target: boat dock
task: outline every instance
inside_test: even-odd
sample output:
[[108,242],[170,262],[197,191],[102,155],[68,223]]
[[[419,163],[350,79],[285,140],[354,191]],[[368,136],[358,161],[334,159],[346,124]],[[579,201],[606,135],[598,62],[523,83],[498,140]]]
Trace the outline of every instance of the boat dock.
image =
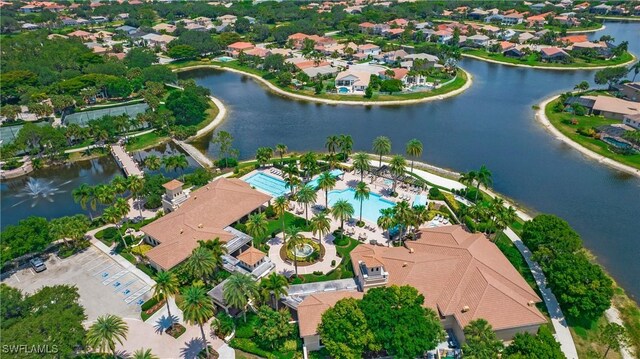
[[130,154],[126,152],[123,146],[119,144],[114,144],[110,146],[110,151],[112,155],[116,161],[118,165],[123,171],[127,177],[132,176],[144,177],[144,174]]
[[206,156],[201,152],[191,145],[183,141],[180,141],[173,138],[173,142],[179,146],[197,162],[204,168],[210,168],[214,166],[213,162]]

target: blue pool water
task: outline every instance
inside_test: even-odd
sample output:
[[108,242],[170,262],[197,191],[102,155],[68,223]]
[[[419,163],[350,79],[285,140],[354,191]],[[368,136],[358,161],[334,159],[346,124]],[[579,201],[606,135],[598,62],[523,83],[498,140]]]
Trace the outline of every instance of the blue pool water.
[[423,206],[427,205],[427,196],[425,195],[416,195],[413,201],[413,206],[423,205]]
[[[369,199],[363,200],[363,210],[362,215],[364,219],[375,224],[380,214],[380,210],[393,207],[395,203],[383,198],[379,195],[371,193]],[[360,213],[359,210],[360,206],[360,202],[354,198],[355,190],[353,189],[347,189],[343,190],[333,190],[328,193],[329,205],[330,207],[337,201],[343,199],[351,203],[354,208],[354,218],[358,218]]]
[[277,197],[286,194],[290,191],[283,180],[273,177],[261,172],[258,172],[243,181],[248,183],[252,186],[265,192],[271,194],[273,197]]
[[603,139],[603,141],[612,145],[618,148],[624,149],[628,149],[633,147],[629,144],[610,137],[607,137]]
[[[318,189],[319,175],[317,176],[306,184],[306,186],[309,186],[313,188],[314,189]],[[337,177],[338,177],[344,174],[344,173],[342,170],[338,169],[334,169],[329,172],[332,176]]]
[[215,59],[222,62],[229,62],[235,60],[231,57],[226,56],[222,56]]

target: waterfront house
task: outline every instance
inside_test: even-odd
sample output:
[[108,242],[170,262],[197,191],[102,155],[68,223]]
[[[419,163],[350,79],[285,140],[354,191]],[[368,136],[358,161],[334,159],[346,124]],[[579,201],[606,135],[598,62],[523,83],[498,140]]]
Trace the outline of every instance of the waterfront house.
[[557,47],[547,47],[540,50],[542,60],[548,62],[560,62],[565,61],[571,57],[568,53],[561,49]]
[[640,102],[640,82],[630,82],[620,85],[619,86],[619,92],[625,99],[636,102]]
[[140,37],[147,46],[153,46],[151,47],[158,46],[163,50],[167,50],[167,44],[177,38],[169,35],[162,35],[151,33],[152,34],[147,34]]
[[236,42],[229,45],[227,47],[226,51],[229,56],[236,57],[242,52],[247,52],[245,51],[251,50],[255,48],[255,45],[249,42],[245,42],[239,41],[241,42]]
[[593,6],[590,8],[590,12],[594,14],[603,15],[605,15],[611,11],[612,7],[611,5],[608,5],[604,3],[601,3],[601,4]]
[[507,15],[504,15],[501,22],[504,25],[516,25],[522,23],[524,19],[524,16],[519,13],[515,12]]
[[364,93],[369,84],[371,75],[369,72],[361,71],[350,70],[346,70],[339,73],[336,77],[335,82],[335,86],[338,92],[338,93],[345,94]]
[[164,209],[169,213],[140,229],[145,235],[145,242],[154,247],[146,253],[151,265],[158,270],[169,270],[188,259],[192,251],[199,245],[197,241],[205,241],[217,238],[226,245],[230,256],[236,256],[248,249],[251,245],[252,237],[236,230],[230,226],[264,206],[272,197],[251,188],[249,184],[238,179],[220,178],[192,192],[182,189],[183,184],[175,179],[165,184],[165,194],[162,199]]
[[595,100],[592,109],[593,114],[602,116],[606,118],[618,120],[623,120],[625,116],[632,116],[640,114],[640,102],[635,102],[608,96],[583,96],[580,98]]
[[488,36],[480,34],[478,34],[471,36],[467,37],[467,41],[471,43],[473,46],[478,47],[483,47],[487,46],[488,43],[490,38]]

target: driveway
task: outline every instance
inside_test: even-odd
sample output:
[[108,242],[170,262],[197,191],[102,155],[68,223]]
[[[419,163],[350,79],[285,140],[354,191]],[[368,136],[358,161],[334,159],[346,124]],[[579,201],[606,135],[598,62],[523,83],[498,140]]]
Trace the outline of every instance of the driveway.
[[132,272],[124,267],[116,261],[93,246],[91,246],[84,251],[65,259],[60,259],[53,253],[45,262],[48,269],[36,274],[28,265],[16,271],[3,274],[2,282],[19,289],[26,293],[32,293],[44,286],[59,285],[77,285],[80,296],[79,302],[85,309],[88,324],[99,316],[107,314],[113,314],[125,318],[140,318],[140,304],[151,296],[151,287]]

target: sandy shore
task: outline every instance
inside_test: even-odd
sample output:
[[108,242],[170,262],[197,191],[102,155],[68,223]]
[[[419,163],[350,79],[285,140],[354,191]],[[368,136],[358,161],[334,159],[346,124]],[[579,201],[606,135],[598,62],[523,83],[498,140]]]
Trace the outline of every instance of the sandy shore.
[[482,61],[504,65],[508,66],[528,68],[545,70],[564,71],[589,70],[597,70],[612,67],[616,67],[625,66],[633,63],[637,60],[636,55],[632,54],[632,59],[624,63],[612,66],[583,67],[550,67],[534,66],[522,64],[514,64],[486,58],[470,54],[461,53],[463,57],[471,58]]
[[284,90],[276,86],[259,76],[239,70],[220,66],[212,64],[206,65],[197,65],[176,69],[173,72],[180,72],[204,68],[210,68],[238,73],[251,77],[268,87],[272,91],[280,95],[294,99],[334,105],[372,106],[378,106],[401,105],[412,104],[440,100],[458,95],[468,89],[473,84],[473,78],[466,70],[460,69],[467,75],[467,82],[460,88],[445,94],[417,99],[378,101],[355,101],[335,100],[319,98],[310,96],[292,93]]
[[540,104],[535,116],[538,121],[550,132],[558,139],[580,152],[587,157],[615,169],[640,177],[640,170],[630,166],[623,164],[592,151],[584,147],[571,139],[562,133],[554,126],[550,122],[545,113],[545,109],[548,104],[559,97],[558,95],[546,99]]
[[202,129],[198,130],[196,134],[187,140],[191,140],[202,136],[210,132],[222,122],[226,116],[227,112],[226,108],[220,100],[213,96],[209,96],[211,101],[215,104],[219,111],[215,118],[208,124]]

